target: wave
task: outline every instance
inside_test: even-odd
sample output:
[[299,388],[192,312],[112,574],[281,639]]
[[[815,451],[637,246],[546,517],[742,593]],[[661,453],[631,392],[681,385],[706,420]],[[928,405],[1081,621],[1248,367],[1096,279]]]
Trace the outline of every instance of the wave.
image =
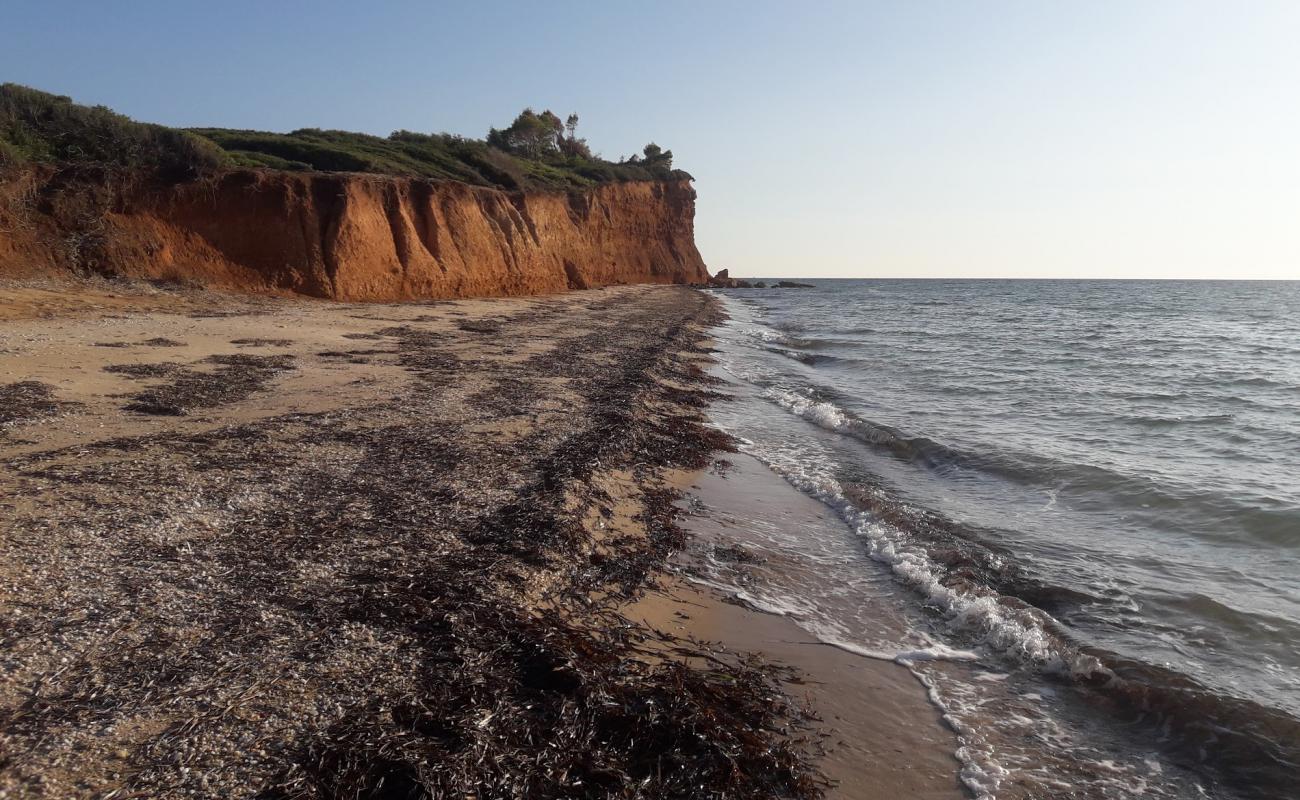
[[791,332],[784,332],[765,327],[756,327],[746,331],[749,335],[765,344],[796,348],[807,350],[821,350],[846,347],[851,348],[859,346],[861,343],[852,339],[838,338],[825,338],[795,335]]
[[[961,526],[936,514],[911,508],[875,490],[868,497],[849,488],[845,495],[857,506],[870,513],[872,519],[859,519],[858,529],[867,536],[882,536],[881,523],[920,543],[929,563],[901,554],[894,540],[878,550],[899,575],[943,611],[955,629],[1022,666],[1033,666],[1048,675],[1088,689],[1125,723],[1176,735],[1167,741],[1170,750],[1196,763],[1208,764],[1235,786],[1271,797],[1289,785],[1300,763],[1300,720],[1251,700],[1224,694],[1172,669],[1131,659],[1104,649],[1083,645],[1061,625],[1043,599],[1081,601],[1087,596],[1066,587],[1048,586],[1005,567],[1005,561],[972,548],[955,550],[950,541]],[[988,563],[1003,567],[989,575]]]
[[962,470],[994,476],[1033,488],[1072,492],[1076,504],[1087,505],[1090,497],[1109,509],[1118,501],[1158,526],[1177,525],[1176,515],[1198,514],[1206,518],[1233,517],[1252,542],[1264,545],[1300,545],[1300,509],[1274,506],[1273,498],[1223,494],[1204,489],[1178,490],[1142,475],[1125,474],[1097,465],[1063,461],[1044,456],[997,450],[978,453],[951,446],[924,436],[910,435],[890,425],[864,420],[827,399],[819,399],[827,391],[808,388],[799,391],[773,387],[764,391],[765,398],[826,430],[848,436],[901,459],[943,475]]
[[750,335],[765,343],[796,347],[810,348],[820,346],[821,342],[817,340],[796,336],[789,332],[784,332],[763,327],[750,330]]
[[809,388],[801,391],[773,387],[764,392],[764,396],[792,413],[828,430],[850,436],[905,460],[918,463],[928,468],[940,471],[954,467],[967,467],[1005,473],[1022,478],[1040,478],[1027,466],[998,462],[990,457],[965,452],[923,436],[911,436],[891,426],[862,419],[829,400],[820,399],[821,391]]
[[[862,539],[871,558],[886,565],[902,583],[920,595],[925,605],[941,614],[953,635],[1016,666],[1078,687],[1125,724],[1146,729],[1170,752],[1192,767],[1212,767],[1216,776],[1249,796],[1276,797],[1290,789],[1300,761],[1300,721],[1282,711],[1216,691],[1176,671],[1083,644],[1050,613],[1052,603],[1073,605],[1100,599],[1065,587],[1046,585],[1023,572],[1009,554],[990,544],[980,531],[900,500],[876,484],[842,482],[770,463],[790,484],[830,505]],[[843,425],[838,409],[823,403],[807,410],[834,425]],[[858,647],[853,651],[872,658],[907,659],[908,655]],[[973,651],[968,647],[932,651],[933,657],[959,659]]]
[[1107,669],[1102,675],[1074,676],[1076,681],[1111,703],[1111,709],[1122,721],[1176,734],[1165,742],[1169,749],[1197,764],[1209,765],[1228,783],[1246,796],[1270,799],[1287,796],[1300,772],[1300,721],[1280,710],[1249,700],[1214,691],[1194,679],[1167,668],[1126,658],[1102,649],[1091,651]]
[[1168,392],[1148,391],[1144,392],[1124,391],[1103,390],[1098,393],[1104,396],[1127,401],[1146,401],[1177,402],[1189,399],[1191,395],[1181,392],[1172,393]]
[[1293,390],[1300,389],[1296,384],[1283,382],[1267,377],[1258,375],[1244,376],[1226,376],[1222,377],[1210,375],[1190,380],[1189,383],[1196,385],[1209,385],[1216,388],[1229,387],[1270,388],[1285,390]]
[[958,649],[934,641],[925,647],[901,650],[884,650],[866,647],[832,636],[819,635],[818,639],[824,644],[861,657],[892,662],[906,666],[925,661],[978,661],[982,656],[975,651]]
[[858,359],[845,358],[826,354],[807,353],[776,347],[767,347],[767,351],[802,363],[811,366],[822,364],[859,362]]
[[1115,418],[1124,423],[1146,428],[1158,429],[1186,425],[1194,425],[1215,424],[1232,421],[1236,416],[1232,414],[1210,414],[1206,415],[1176,416],[1170,417],[1150,415],[1123,415]]

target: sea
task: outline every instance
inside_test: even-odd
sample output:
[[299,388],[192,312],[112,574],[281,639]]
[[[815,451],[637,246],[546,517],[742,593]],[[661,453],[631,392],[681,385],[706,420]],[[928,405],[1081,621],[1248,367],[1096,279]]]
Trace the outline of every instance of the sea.
[[740,449],[822,504],[838,523],[811,533],[755,523],[739,536],[767,567],[739,578],[734,564],[720,559],[704,565],[699,578],[772,613],[785,614],[822,642],[908,667],[956,734],[960,781],[977,798],[1300,798],[1300,282],[815,280],[813,288],[717,290],[729,318],[716,332],[717,368],[732,398],[711,408],[712,423],[736,436]]

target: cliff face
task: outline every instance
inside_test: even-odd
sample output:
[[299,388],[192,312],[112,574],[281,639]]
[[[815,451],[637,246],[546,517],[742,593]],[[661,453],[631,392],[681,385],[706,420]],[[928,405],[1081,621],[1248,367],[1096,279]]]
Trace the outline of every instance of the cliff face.
[[709,278],[693,239],[694,191],[688,181],[607,184],[580,194],[506,192],[454,183],[353,174],[232,171],[208,180],[159,188],[106,179],[30,173],[8,180],[0,197],[0,275],[18,276],[67,271],[198,282],[210,286],[253,291],[286,291],[342,300],[389,300],[532,294],[627,283],[703,283]]

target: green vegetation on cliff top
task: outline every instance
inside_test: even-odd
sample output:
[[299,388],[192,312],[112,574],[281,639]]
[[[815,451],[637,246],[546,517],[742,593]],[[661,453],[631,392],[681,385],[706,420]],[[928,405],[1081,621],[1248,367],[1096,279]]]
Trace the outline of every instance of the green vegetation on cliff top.
[[672,153],[652,144],[630,159],[612,162],[596,157],[576,134],[577,115],[562,121],[549,110],[538,114],[527,108],[507,129],[491,129],[486,141],[452,135],[397,131],[386,137],[332,130],[302,129],[285,134],[213,128],[181,129],[134,121],[103,106],[90,107],[73,103],[71,99],[12,84],[0,86],[0,165],[36,163],[89,165],[150,170],[172,181],[196,177],[224,168],[245,167],[300,171],[357,172],[451,180],[506,189],[577,189],[610,182],[690,178],[686,172],[672,169]]

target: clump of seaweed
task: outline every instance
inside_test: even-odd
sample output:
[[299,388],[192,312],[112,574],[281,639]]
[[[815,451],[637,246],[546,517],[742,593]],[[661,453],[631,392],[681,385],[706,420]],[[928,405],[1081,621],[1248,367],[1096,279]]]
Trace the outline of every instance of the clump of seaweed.
[[736,542],[714,544],[712,551],[713,557],[719,561],[736,564],[761,564],[766,560]]
[[322,351],[316,354],[322,358],[333,360],[339,360],[355,364],[370,364],[374,355],[391,355],[393,351],[389,350],[372,348],[363,348],[344,351]]
[[463,331],[477,333],[499,333],[501,330],[501,323],[491,320],[467,320],[457,322],[457,328]]
[[428,798],[473,795],[481,797],[808,798],[820,796],[824,784],[807,766],[806,748],[812,745],[804,711],[786,699],[778,680],[786,673],[752,658],[716,653],[694,643],[671,639],[672,659],[645,645],[644,634],[616,615],[578,626],[559,620],[544,621],[486,606],[430,623],[444,637],[445,657],[413,666],[420,674],[405,693],[373,698],[365,713],[340,723],[261,796],[267,800],[351,797]]
[[249,316],[264,313],[259,310],[244,309],[238,310],[224,310],[207,309],[191,312],[187,316],[192,319],[217,319],[232,318],[240,316]]
[[178,347],[185,346],[185,343],[174,340],[164,337],[156,337],[138,342],[117,341],[111,342],[98,342],[93,345],[97,347],[114,348],[126,348],[138,346],[159,347]]
[[319,356],[330,358],[348,358],[352,357],[393,354],[391,350],[372,348],[363,348],[344,351],[322,351],[318,353]]
[[209,372],[192,369],[170,370],[166,373],[176,376],[171,382],[136,394],[124,408],[137,413],[170,416],[184,416],[194,409],[215,407],[243,400],[262,388],[276,375],[293,368],[293,357],[288,355],[272,356],[257,356],[241,354],[208,356],[203,362],[219,365],[217,370]]
[[63,404],[54,399],[54,388],[48,384],[35,381],[23,381],[0,385],[0,434],[16,425],[41,419],[58,413]]
[[106,372],[123,375],[135,379],[144,379],[165,377],[183,369],[185,365],[177,362],[160,362],[156,363],[128,364],[109,365],[102,368]]
[[293,340],[281,338],[242,338],[231,340],[231,344],[242,347],[287,347],[293,345]]

